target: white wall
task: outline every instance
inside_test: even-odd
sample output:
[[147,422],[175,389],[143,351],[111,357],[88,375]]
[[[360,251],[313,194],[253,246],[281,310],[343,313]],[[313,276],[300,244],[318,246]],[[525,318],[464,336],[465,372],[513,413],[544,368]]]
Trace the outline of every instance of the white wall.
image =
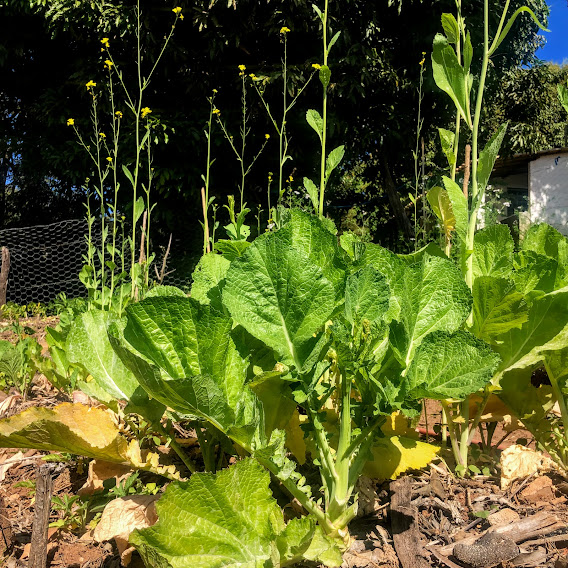
[[529,211],[531,223],[546,222],[568,236],[568,153],[562,153],[543,156],[529,163]]

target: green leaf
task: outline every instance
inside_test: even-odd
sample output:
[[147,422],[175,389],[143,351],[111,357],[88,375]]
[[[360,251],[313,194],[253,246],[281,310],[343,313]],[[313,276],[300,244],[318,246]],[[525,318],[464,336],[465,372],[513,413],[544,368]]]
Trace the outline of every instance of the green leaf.
[[474,240],[473,257],[473,272],[475,279],[479,276],[489,276],[509,278],[513,270],[513,264],[514,242],[509,229],[507,225],[494,225],[483,229],[475,234]]
[[81,364],[93,378],[97,385],[108,394],[116,399],[129,401],[139,386],[138,382],[113,349],[107,335],[107,329],[111,323],[120,323],[119,319],[111,313],[95,310],[91,310],[80,315],[76,318],[66,340],[66,351],[69,362]]
[[[158,523],[151,527],[133,532],[129,540],[138,550],[147,566],[154,568],[260,568],[268,566],[276,567],[308,555],[317,530],[313,519],[295,520],[286,527],[282,513],[269,488],[270,476],[254,459],[248,458],[217,474],[199,473],[193,475],[188,482],[171,483],[162,497],[157,503]],[[311,556],[319,557],[323,550],[313,550]],[[338,561],[327,566],[340,566],[340,556]]]
[[365,319],[371,322],[376,321],[383,317],[388,309],[390,296],[388,283],[383,275],[371,266],[367,266],[347,278],[345,297],[345,318],[352,324],[359,324]]
[[508,126],[508,122],[501,125],[485,146],[479,157],[477,183],[479,192],[483,192],[487,185],[490,176]]
[[448,195],[447,191],[440,187],[436,186],[428,191],[427,196],[427,200],[435,215],[440,222],[446,239],[450,239],[452,234],[455,229],[456,221],[453,211],[452,205]]
[[317,213],[319,208],[319,189],[316,185],[310,178],[304,177],[303,180],[304,187],[308,193],[315,212]]
[[455,163],[454,145],[455,143],[455,133],[451,131],[441,128],[438,129],[442,149],[447,159],[449,166],[452,167]]
[[342,145],[331,151],[327,157],[326,162],[326,173],[325,175],[327,181],[333,171],[340,163],[343,158],[345,150],[345,147]]
[[394,325],[391,329],[391,343],[407,367],[414,355],[415,351],[425,337],[434,331],[440,330],[452,332],[458,329],[469,315],[472,301],[470,292],[458,268],[448,259],[425,255],[422,262],[407,266],[398,275],[398,282],[390,287],[398,297],[401,309],[400,316],[400,325]]
[[290,247],[288,239],[283,238],[278,232],[259,236],[243,256],[233,261],[227,275],[223,296],[224,302],[236,322],[283,357],[285,364],[292,364],[300,371],[308,354],[312,350],[314,336],[329,318],[335,306],[335,290],[330,281],[324,277],[322,269],[300,252]]
[[471,41],[471,36],[469,30],[466,35],[466,41],[465,41],[463,54],[464,60],[464,68],[467,74],[469,72],[473,55],[473,49]]
[[214,251],[221,253],[229,262],[240,256],[244,253],[244,251],[252,244],[248,241],[244,240],[219,240],[214,243]]
[[279,239],[306,256],[322,270],[323,274],[333,285],[336,292],[336,300],[342,300],[344,295],[345,277],[345,268],[335,232],[335,227],[328,224],[328,220],[321,220],[317,216],[309,214],[297,209],[292,209],[289,214],[289,218],[284,227],[277,232]]
[[135,184],[132,173],[129,170],[126,166],[127,165],[122,164],[122,168],[123,172],[127,178],[130,182],[133,188]]
[[526,251],[531,251],[557,260],[562,256],[560,248],[562,243],[566,243],[567,239],[558,231],[549,225],[543,223],[531,225],[524,237],[521,246],[521,250]]
[[438,87],[449,95],[466,124],[471,125],[471,121],[469,103],[469,94],[471,87],[470,76],[459,63],[454,49],[450,46],[446,37],[441,34],[436,34],[433,44],[432,61],[434,79]]
[[327,48],[328,56],[332,48],[340,36],[341,35],[341,31],[337,31],[329,42]]
[[133,220],[136,224],[144,212],[145,206],[144,198],[140,195],[134,204],[134,211],[133,216],[134,216]]
[[306,119],[308,123],[314,130],[322,142],[323,136],[323,120],[318,111],[313,109],[311,109],[306,112]]
[[510,280],[489,276],[480,276],[475,279],[473,285],[473,325],[471,331],[478,337],[489,343],[495,343],[497,338],[514,328],[520,328],[527,320],[528,308],[524,300],[524,295],[516,290],[515,285]]
[[430,334],[425,338],[417,349],[408,371],[408,388],[410,395],[417,399],[424,398],[439,400],[451,399],[461,400],[483,388],[490,380],[499,364],[500,358],[489,345],[465,331],[458,331],[452,334],[442,331],[437,331]]
[[447,192],[452,205],[452,209],[456,222],[455,229],[461,241],[465,243],[466,239],[469,215],[468,210],[468,201],[459,185],[450,178],[443,176],[443,180],[444,186]]
[[221,310],[222,302],[222,289],[224,285],[226,274],[230,265],[230,261],[225,256],[214,253],[206,253],[200,260],[192,276],[193,282],[191,290],[191,297],[203,304],[208,304],[213,303],[214,306]]
[[559,272],[559,268],[557,260],[531,251],[521,251],[515,255],[515,263],[516,269],[512,275],[513,280],[518,291],[527,297],[527,301],[530,301],[529,294],[534,291],[551,292],[558,288],[555,285],[558,279]]
[[447,39],[449,43],[456,44],[460,36],[458,23],[454,15],[450,13],[443,13],[441,19],[443,29]]
[[490,57],[493,54],[506,37],[516,19],[521,13],[526,12],[530,15],[533,20],[541,30],[546,31],[550,31],[541,24],[536,16],[532,10],[526,6],[522,6],[522,7],[516,10],[506,24],[503,29],[501,33],[494,41],[490,48],[489,53]]
[[501,378],[518,369],[528,369],[532,370],[540,364],[547,353],[563,349],[568,346],[568,286],[559,290],[537,297],[530,306],[527,320],[520,329],[514,328],[502,336],[499,344],[495,348],[502,356],[503,362],[495,379],[496,385]]
[[568,88],[562,84],[557,85],[559,99],[566,112],[568,113]]
[[179,288],[175,286],[167,285],[157,285],[146,292],[144,298],[159,297],[169,297],[173,296],[182,297],[186,297],[185,292]]
[[246,375],[246,363],[238,352],[231,336],[233,322],[229,317],[201,304],[192,298],[151,298],[127,307],[127,323],[122,336],[119,329],[112,330],[115,347],[149,395],[174,410],[207,420],[249,451],[262,441],[264,424],[262,407],[250,389],[245,387]]
[[[320,69],[319,70],[319,77],[320,81],[322,84],[324,89],[328,89],[327,88],[330,82],[331,72],[328,66],[326,65],[321,65]],[[322,130],[323,132],[323,127]]]

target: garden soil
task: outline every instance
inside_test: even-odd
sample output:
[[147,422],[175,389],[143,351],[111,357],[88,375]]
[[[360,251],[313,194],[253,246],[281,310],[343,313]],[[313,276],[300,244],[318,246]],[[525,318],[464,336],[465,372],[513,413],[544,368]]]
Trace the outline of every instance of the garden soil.
[[[440,457],[426,471],[409,473],[395,481],[377,481],[362,477],[358,485],[361,515],[350,525],[352,544],[344,556],[343,568],[421,568],[439,566],[450,568],[531,567],[568,568],[568,480],[555,472],[515,480],[507,489],[501,489],[498,468],[499,449],[490,452],[478,445],[478,457],[490,470],[489,475],[460,480],[451,473],[450,451],[442,450]],[[47,452],[31,450],[0,449],[0,549],[1,567],[12,568],[27,566],[34,516],[34,480]],[[114,542],[96,543],[90,530],[69,530],[53,528],[49,530],[47,568],[72,568],[119,567],[122,561]],[[51,407],[70,398],[52,389],[45,377],[36,376],[29,399],[25,402],[16,392],[0,393],[0,416],[8,416],[35,405]],[[87,462],[81,458],[62,463],[52,462],[53,496],[76,495],[87,479]],[[439,442],[440,407],[429,401],[417,427],[422,439]],[[493,442],[501,440],[501,449],[516,441],[531,446],[530,433],[519,430],[508,432],[514,425],[499,422],[493,436]],[[45,349],[45,326],[55,325],[56,319],[31,318],[20,323],[38,330],[37,336]],[[142,561],[135,553],[129,565],[133,568],[142,568]],[[14,339],[12,332],[0,330],[1,339]],[[61,519],[61,513],[51,510],[51,522]],[[300,568],[314,568],[315,564],[304,563]]]

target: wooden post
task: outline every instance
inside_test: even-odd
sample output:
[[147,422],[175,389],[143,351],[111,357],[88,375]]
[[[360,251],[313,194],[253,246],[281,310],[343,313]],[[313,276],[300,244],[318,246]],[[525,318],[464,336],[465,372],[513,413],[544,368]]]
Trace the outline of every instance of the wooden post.
[[31,544],[28,567],[31,568],[46,568],[47,560],[48,529],[53,485],[50,464],[46,464],[39,467],[36,478],[36,488],[34,518],[32,531]]
[[6,304],[7,298],[7,289],[8,277],[10,266],[10,258],[9,249],[6,247],[1,247],[1,255],[2,261],[0,271],[0,308]]

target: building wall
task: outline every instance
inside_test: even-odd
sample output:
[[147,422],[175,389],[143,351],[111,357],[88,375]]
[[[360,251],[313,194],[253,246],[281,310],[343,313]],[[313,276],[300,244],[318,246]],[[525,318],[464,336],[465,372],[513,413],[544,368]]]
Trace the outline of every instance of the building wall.
[[531,223],[546,222],[568,236],[568,153],[562,153],[543,156],[529,163],[529,210]]

